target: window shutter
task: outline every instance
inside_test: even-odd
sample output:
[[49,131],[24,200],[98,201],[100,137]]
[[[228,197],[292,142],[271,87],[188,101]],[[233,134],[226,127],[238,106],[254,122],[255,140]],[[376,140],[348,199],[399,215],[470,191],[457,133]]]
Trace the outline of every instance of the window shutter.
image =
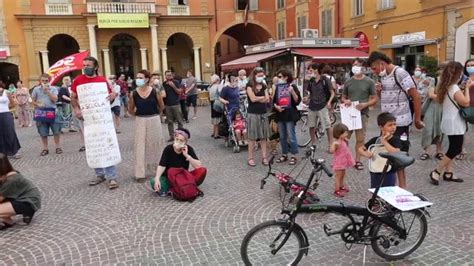
[[258,10],[258,0],[249,0],[249,8],[251,11],[255,11]]

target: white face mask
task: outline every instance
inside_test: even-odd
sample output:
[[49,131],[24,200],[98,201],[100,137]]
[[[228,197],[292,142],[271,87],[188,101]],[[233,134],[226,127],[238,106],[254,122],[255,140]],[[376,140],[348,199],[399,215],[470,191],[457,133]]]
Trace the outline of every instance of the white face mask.
[[422,71],[416,70],[414,72],[414,76],[416,77],[420,77],[422,73],[420,72]]
[[426,78],[426,73],[422,73],[421,75],[421,79],[422,77],[423,79]]
[[153,83],[155,84],[153,85],[159,85],[160,83],[159,79],[155,79]]
[[385,77],[387,74],[387,72],[385,68],[384,70],[379,73],[378,75],[381,77]]
[[256,82],[259,83],[263,83],[264,81],[264,77],[256,77]]
[[173,144],[177,149],[181,149],[185,147],[185,144],[182,143],[178,141],[174,141],[174,144]]
[[357,75],[361,73],[362,71],[362,67],[358,66],[352,66],[352,73],[355,75]]

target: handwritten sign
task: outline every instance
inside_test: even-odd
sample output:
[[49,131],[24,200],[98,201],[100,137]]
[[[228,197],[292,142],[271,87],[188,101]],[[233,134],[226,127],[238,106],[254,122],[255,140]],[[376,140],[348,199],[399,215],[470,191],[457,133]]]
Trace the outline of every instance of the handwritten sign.
[[111,111],[110,103],[106,98],[108,95],[108,88],[106,82],[98,82],[79,85],[77,91],[84,121],[84,138],[86,150],[87,162],[90,168],[103,168],[115,165],[121,162],[121,156]]
[[362,127],[362,123],[361,112],[355,108],[359,103],[358,101],[351,102],[351,106],[346,106],[343,104],[341,104],[341,122],[347,126],[349,130],[354,130],[361,129]]
[[[394,207],[402,211],[406,211],[423,208],[429,206],[433,205],[433,203],[426,201],[424,201],[417,196],[412,193],[397,186],[392,186],[388,187],[381,187],[378,192],[378,196]],[[370,192],[374,193],[375,189],[369,189]]]

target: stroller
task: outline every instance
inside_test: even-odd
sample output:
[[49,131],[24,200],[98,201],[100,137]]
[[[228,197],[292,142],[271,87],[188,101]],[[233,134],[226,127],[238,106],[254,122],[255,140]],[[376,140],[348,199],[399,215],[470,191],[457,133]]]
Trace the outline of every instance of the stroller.
[[246,143],[239,143],[237,137],[236,132],[233,125],[233,118],[236,111],[239,110],[243,120],[246,120],[247,116],[247,106],[246,97],[241,96],[240,99],[239,108],[234,108],[229,110],[226,105],[223,117],[222,126],[226,128],[222,130],[228,134],[223,134],[225,137],[225,147],[233,147],[233,153],[240,153],[240,148],[249,145]]

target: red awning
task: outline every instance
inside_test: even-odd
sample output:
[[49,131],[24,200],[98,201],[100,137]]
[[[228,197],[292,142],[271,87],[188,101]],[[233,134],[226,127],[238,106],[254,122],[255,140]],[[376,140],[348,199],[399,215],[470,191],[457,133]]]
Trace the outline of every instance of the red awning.
[[221,64],[222,71],[229,71],[243,69],[247,69],[256,67],[260,61],[276,56],[286,51],[287,50],[277,50],[279,51],[274,51],[270,52],[255,54],[248,55],[237,59],[223,64]]
[[368,58],[369,56],[368,54],[362,51],[350,48],[296,48],[292,49],[292,53],[298,55],[306,56],[310,57],[314,59],[331,60],[350,60],[356,58]]

